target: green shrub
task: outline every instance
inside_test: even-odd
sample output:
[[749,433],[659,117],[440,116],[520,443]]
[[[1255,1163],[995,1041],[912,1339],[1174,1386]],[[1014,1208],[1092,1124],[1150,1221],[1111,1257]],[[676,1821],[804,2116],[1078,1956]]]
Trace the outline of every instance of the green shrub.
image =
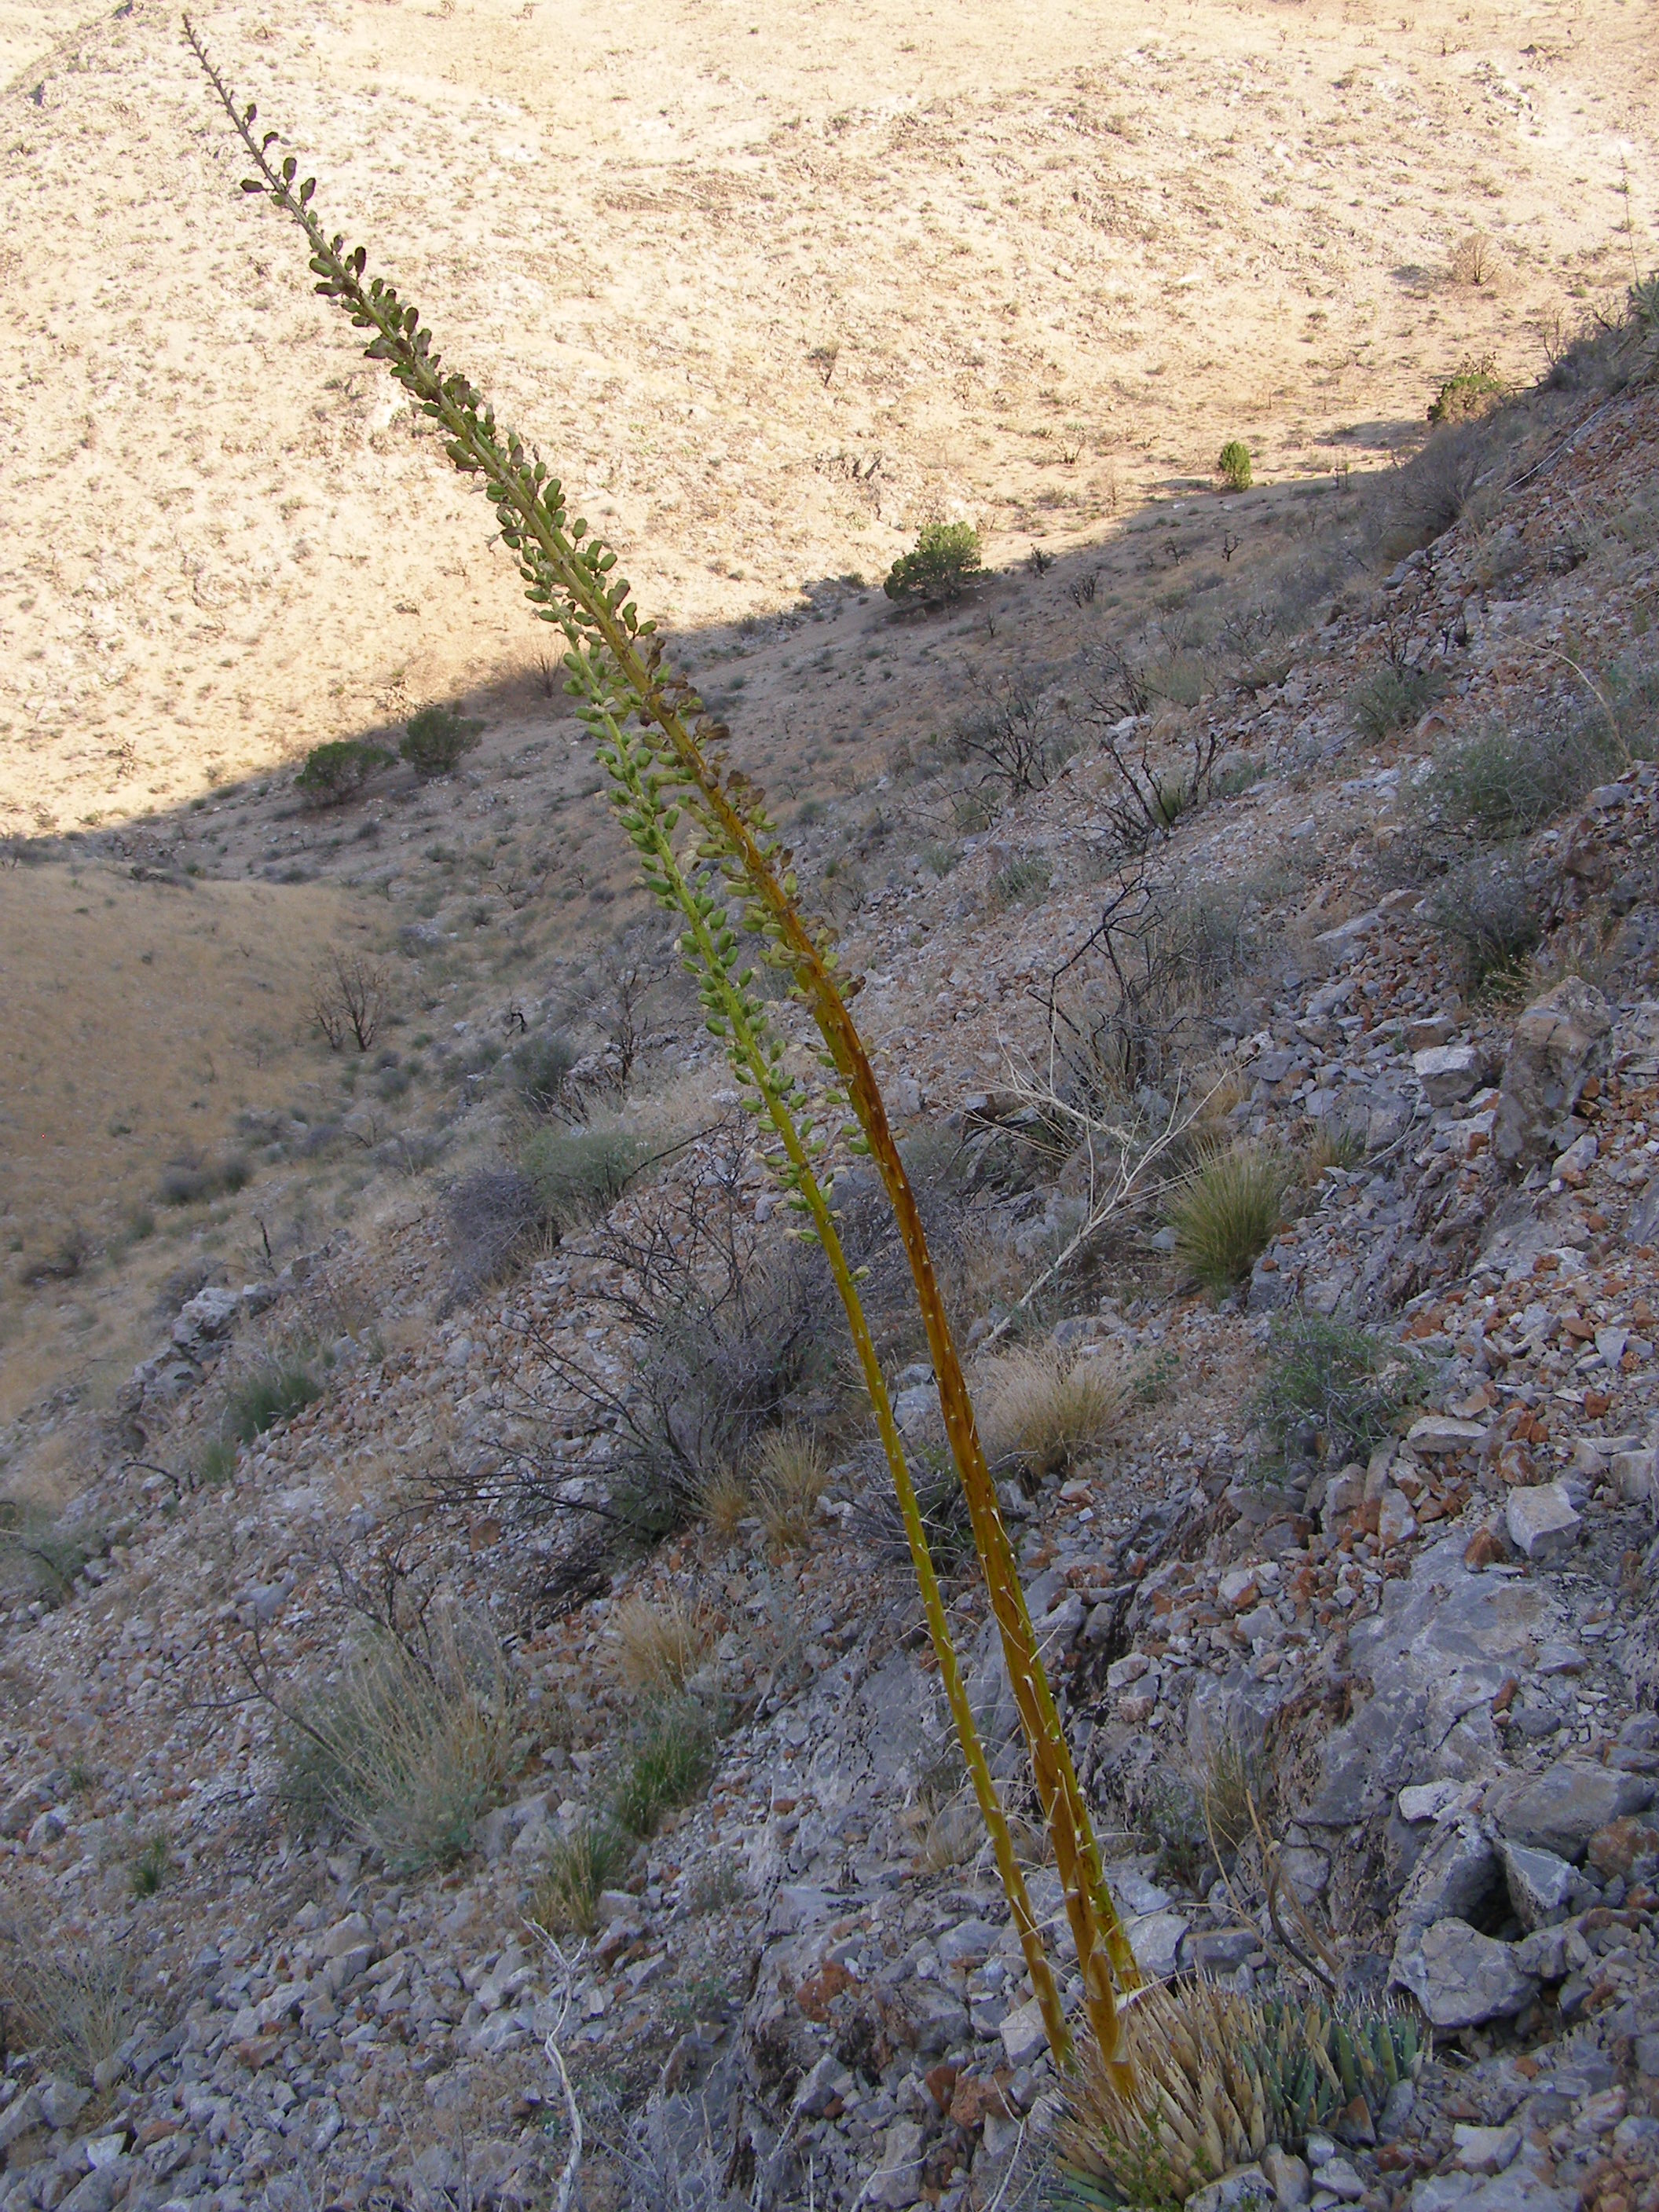
[[1494,356],[1486,356],[1478,362],[1466,362],[1442,384],[1426,414],[1431,423],[1453,425],[1480,418],[1502,399],[1505,387],[1496,374]]
[[484,726],[482,721],[465,718],[456,707],[433,703],[411,716],[399,747],[400,757],[423,778],[436,778],[451,773],[467,752],[475,750]]
[[1253,1418],[1265,1430],[1278,1463],[1317,1453],[1333,1468],[1368,1455],[1394,1431],[1399,1414],[1424,1394],[1423,1363],[1371,1332],[1311,1314],[1297,1314],[1276,1323],[1269,1370],[1253,1402]]
[[1444,684],[1437,673],[1411,664],[1390,662],[1349,693],[1349,708],[1356,729],[1369,740],[1377,743],[1398,730],[1413,724],[1441,694]]
[[252,1167],[246,1157],[237,1153],[217,1163],[205,1164],[187,1158],[173,1162],[164,1170],[156,1194],[161,1202],[173,1206],[198,1203],[242,1190],[251,1177]]
[[1565,720],[1549,726],[1497,726],[1437,750],[1431,773],[1413,793],[1416,811],[1437,817],[1442,826],[1493,841],[1528,836],[1624,766],[1624,745],[1600,715],[1591,720]]
[[1526,883],[1524,850],[1513,845],[1495,853],[1477,855],[1449,871],[1433,892],[1430,908],[1435,926],[1459,948],[1465,987],[1488,994],[1519,979],[1527,957],[1542,939],[1543,917],[1540,901]]
[[148,1838],[134,1856],[131,1868],[131,1885],[135,1897],[149,1897],[156,1894],[162,1887],[171,1866],[171,1853],[168,1840],[164,1833],[157,1832]]
[[131,2030],[135,2010],[131,1959],[125,1945],[98,1942],[82,1933],[63,1940],[23,1921],[20,1892],[0,1942],[0,2006],[4,2006],[11,2047],[40,2052],[90,2086],[97,2067],[112,2056]]
[[521,1100],[532,1113],[544,1116],[556,1111],[563,1101],[566,1084],[578,1056],[572,1041],[562,1031],[556,1030],[524,1039],[514,1050],[510,1062],[513,1083]]
[[1253,1146],[1242,1145],[1211,1156],[1189,1176],[1170,1211],[1169,1219],[1176,1232],[1176,1255],[1206,1289],[1221,1294],[1244,1279],[1275,1233],[1282,1218],[1285,1197],[1292,1179],[1288,1164],[1277,1154]]
[[23,1498],[0,1498],[0,1589],[13,1590],[56,1604],[66,1596],[93,1552],[92,1531],[64,1529],[52,1509],[41,1501]]
[[1248,447],[1242,441],[1231,440],[1222,447],[1215,466],[1227,489],[1239,493],[1250,488],[1253,482],[1252,459]]
[[714,1733],[706,1712],[692,1700],[685,1698],[659,1705],[648,1717],[630,1750],[613,1798],[612,1809],[617,1823],[629,1834],[644,1839],[654,1834],[665,1814],[687,1802],[703,1784],[713,1764]]
[[1018,856],[994,875],[989,884],[989,902],[994,910],[1001,911],[1018,904],[1043,896],[1050,886],[1052,872],[1050,861],[1042,854]]
[[978,533],[971,525],[936,523],[924,526],[912,551],[896,559],[883,587],[886,596],[896,604],[933,606],[955,601],[982,572]]
[[322,744],[311,750],[295,779],[295,787],[309,805],[321,808],[343,804],[356,794],[375,770],[396,757],[388,748],[366,739],[349,739]]
[[380,1855],[392,1871],[409,1873],[454,1864],[471,1847],[477,1820],[497,1799],[514,1768],[513,1745],[516,1717],[510,1668],[490,1633],[446,1620],[422,1650],[382,1637],[349,1653],[338,1674],[287,1722],[282,1792],[298,1826],[308,1830],[336,1820]]
[[632,1840],[610,1822],[594,1823],[583,1817],[556,1845],[534,1908],[534,1919],[551,1933],[592,1936],[597,1929],[597,1905],[600,1892],[615,1886],[625,1872],[635,1847]]
[[646,1142],[636,1134],[620,1128],[569,1131],[550,1127],[535,1132],[523,1146],[519,1161],[534,1189],[542,1222],[560,1237],[597,1218],[616,1203],[644,1161]]
[[228,1397],[222,1427],[224,1436],[246,1443],[322,1396],[322,1386],[306,1360],[290,1352],[276,1355],[237,1382]]

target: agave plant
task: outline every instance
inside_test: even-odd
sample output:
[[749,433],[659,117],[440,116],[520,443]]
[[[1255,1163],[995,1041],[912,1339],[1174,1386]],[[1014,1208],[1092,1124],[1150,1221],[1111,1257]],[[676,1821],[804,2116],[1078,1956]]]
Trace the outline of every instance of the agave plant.
[[[726,732],[668,663],[653,623],[641,617],[613,550],[568,510],[561,483],[459,374],[445,372],[416,310],[380,278],[365,280],[366,252],[325,233],[312,210],[315,179],[299,180],[294,158],[271,159],[277,133],[255,134],[256,108],[240,108],[186,17],[189,40],[256,167],[243,191],[264,197],[305,230],[318,291],[344,311],[422,413],[442,429],[447,456],[458,470],[480,477],[538,615],[563,632],[565,681],[611,783],[612,802],[652,893],[680,918],[680,952],[697,983],[708,1027],[727,1049],[749,1108],[773,1133],[772,1165],[805,1229],[822,1243],[846,1312],[898,1498],[943,1681],[1057,2063],[1070,2067],[1074,2049],[952,1647],[920,1510],[867,1324],[831,1212],[833,1156],[842,1145],[871,1156],[894,1211],[928,1339],[947,1436],[961,1482],[1064,1892],[1100,2063],[1121,2083],[1116,1990],[1139,1988],[1139,1971],[1103,1878],[1099,1853],[1036,1643],[920,1218],[867,1054],[850,1015],[829,930],[804,915],[791,862],[758,790],[722,757]],[[801,1073],[744,963],[744,936],[759,941],[761,959],[783,973],[821,1040],[815,1072]]]
[[1422,2054],[1415,2020],[1394,2009],[1343,2012],[1315,1997],[1262,2000],[1199,1979],[1143,1991],[1125,2011],[1124,2054],[1132,2080],[1091,2062],[1069,2087],[1066,2109],[1056,2131],[1062,2172],[1056,2203],[1079,2208],[1172,2207],[1233,2166],[1257,2159],[1271,2142],[1299,2150],[1309,2135],[1351,2116],[1375,2120],[1392,2085],[1413,2075]]

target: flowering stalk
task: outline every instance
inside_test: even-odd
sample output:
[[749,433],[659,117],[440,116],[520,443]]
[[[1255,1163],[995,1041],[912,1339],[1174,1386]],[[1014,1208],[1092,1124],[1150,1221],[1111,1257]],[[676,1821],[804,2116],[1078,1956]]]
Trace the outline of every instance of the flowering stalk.
[[[1134,1990],[1141,1978],[1106,1885],[1085,1801],[1042,1662],[921,1223],[868,1055],[850,1015],[829,933],[802,915],[793,869],[757,790],[718,755],[728,732],[708,714],[689,683],[668,668],[653,623],[641,619],[613,550],[568,512],[560,484],[462,375],[444,373],[416,311],[380,278],[365,281],[366,252],[328,237],[310,210],[315,180],[299,182],[294,158],[270,159],[276,133],[255,137],[256,109],[240,110],[186,18],[191,43],[257,167],[243,191],[265,195],[306,230],[318,291],[340,306],[423,414],[442,428],[447,455],[459,471],[480,476],[533,605],[566,635],[568,680],[612,781],[614,797],[653,894],[683,916],[682,952],[698,977],[707,1015],[782,1146],[777,1171],[824,1248],[844,1302],[901,1502],[941,1672],[1011,1900],[1058,2063],[1069,2063],[1072,2049],[967,1703],[880,1369],[815,1164],[830,1140],[808,1117],[809,1094],[784,1070],[784,1048],[737,963],[738,935],[717,883],[814,1019],[834,1082],[825,1103],[852,1111],[851,1145],[872,1157],[894,1212],[929,1342],[941,1407],[1061,1881],[1094,2039],[1109,2066],[1119,2057],[1119,2027],[1114,1989]],[[683,809],[697,835],[690,867],[676,859],[671,838]]]

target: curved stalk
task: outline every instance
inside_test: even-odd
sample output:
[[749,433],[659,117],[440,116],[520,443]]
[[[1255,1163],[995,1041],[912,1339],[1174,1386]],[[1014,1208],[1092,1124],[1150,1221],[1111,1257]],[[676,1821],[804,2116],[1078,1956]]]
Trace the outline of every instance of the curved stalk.
[[945,1428],[961,1481],[1066,1899],[1091,2026],[1103,2060],[1115,2063],[1120,2041],[1114,1990],[1139,1987],[1139,1973],[1104,1880],[1097,1845],[1040,1656],[917,1208],[866,1052],[835,975],[836,955],[801,915],[789,857],[751,786],[709,752],[726,738],[687,682],[665,669],[653,624],[641,619],[625,578],[612,578],[617,556],[579,520],[569,521],[561,485],[511,432],[498,433],[493,411],[463,376],[443,374],[417,313],[378,277],[364,283],[365,251],[327,237],[309,210],[314,180],[299,181],[292,156],[274,167],[268,155],[276,133],[254,137],[255,108],[239,112],[186,18],[191,43],[259,172],[243,189],[268,196],[307,231],[318,291],[341,305],[356,327],[374,332],[368,347],[446,434],[446,453],[459,471],[482,476],[506,545],[517,555],[530,599],[569,640],[568,667],[610,676],[622,714],[653,731],[652,752],[683,787],[705,834],[702,854],[745,903],[744,924],[764,940],[811,1015],[893,1207],[928,1339]]
[[687,878],[672,849],[673,815],[659,803],[664,775],[642,744],[626,734],[602,696],[599,672],[572,657],[572,688],[587,702],[585,718],[599,739],[599,758],[613,781],[613,802],[659,899],[684,921],[681,956],[697,981],[711,1028],[722,1036],[738,1079],[750,1084],[782,1148],[782,1160],[771,1163],[780,1180],[805,1209],[842,1300],[898,1501],[940,1678],[1057,2064],[1070,2067],[1073,2049],[1057,1988],[966,1690],[933,1561],[923,1519],[866,1316],[830,1209],[830,1191],[814,1166],[811,1126],[799,1113],[802,1090],[781,1071],[781,1054],[762,1004],[750,994],[748,974],[736,974],[726,914]]

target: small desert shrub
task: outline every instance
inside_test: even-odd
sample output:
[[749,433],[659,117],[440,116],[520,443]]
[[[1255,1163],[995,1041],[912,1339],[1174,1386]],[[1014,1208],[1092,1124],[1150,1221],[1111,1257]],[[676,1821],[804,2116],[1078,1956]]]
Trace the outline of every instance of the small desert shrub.
[[617,1671],[625,1685],[634,1690],[680,1692],[702,1663],[708,1647],[708,1632],[695,1610],[676,1594],[655,1603],[639,1597],[630,1598],[619,1609],[611,1631],[617,1648]]
[[1436,926],[1458,949],[1466,987],[1476,991],[1496,992],[1521,980],[1526,960],[1542,939],[1543,918],[1539,901],[1527,884],[1523,849],[1511,846],[1490,854],[1478,854],[1451,870],[1439,883],[1431,896],[1431,916]]
[[828,1460],[817,1440],[803,1431],[786,1429],[771,1432],[762,1440],[752,1492],[768,1541],[776,1552],[803,1549],[812,1534],[817,1504],[828,1482]]
[[513,1052],[510,1061],[512,1084],[527,1109],[538,1115],[545,1116],[556,1111],[564,1102],[568,1080],[578,1057],[574,1043],[561,1031],[556,1030],[524,1040]]
[[886,596],[897,604],[932,606],[954,601],[981,572],[979,535],[971,525],[934,522],[923,527],[913,550],[895,561],[883,587]]
[[1217,472],[1227,489],[1240,493],[1250,488],[1253,482],[1252,459],[1248,447],[1242,441],[1230,440],[1221,449],[1216,465]]
[[1430,423],[1451,425],[1477,420],[1487,414],[1504,398],[1504,387],[1496,371],[1494,357],[1488,356],[1475,362],[1465,362],[1453,375],[1442,383],[1426,413]]
[[197,1464],[196,1479],[199,1485],[210,1487],[216,1486],[232,1479],[234,1474],[238,1448],[235,1438],[221,1437],[211,1439],[203,1449]]
[[665,1814],[688,1801],[703,1785],[713,1763],[714,1732],[707,1714],[691,1699],[684,1698],[664,1703],[649,1715],[631,1745],[611,1802],[616,1820],[629,1834],[643,1839],[654,1834]]
[[0,2005],[7,2017],[9,2045],[45,2055],[49,2065],[63,2065],[90,2086],[97,2066],[112,2057],[132,2028],[132,1963],[125,1947],[80,1936],[61,1940],[18,1920],[8,1927],[0,1941]]
[[456,707],[434,703],[421,709],[410,718],[398,750],[402,758],[422,778],[432,779],[450,774],[467,753],[477,747],[484,726],[482,721],[464,717]]
[[1407,663],[1390,663],[1354,688],[1348,696],[1349,709],[1355,728],[1373,744],[1415,722],[1443,690],[1443,681],[1435,672]]
[[381,1855],[391,1869],[409,1873],[455,1863],[470,1848],[477,1820],[495,1802],[514,1769],[514,1703],[507,1661],[489,1633],[447,1620],[420,1651],[384,1635],[348,1653],[338,1674],[288,1723],[283,1793],[302,1828],[336,1820]]
[[1278,1463],[1318,1455],[1332,1468],[1366,1455],[1391,1434],[1402,1411],[1424,1394],[1423,1364],[1373,1332],[1304,1312],[1276,1324],[1271,1364],[1252,1407],[1253,1418],[1266,1433]]
[[319,808],[341,805],[355,796],[375,770],[396,757],[389,749],[364,739],[349,739],[322,744],[311,750],[295,779],[295,787],[307,804]]
[[135,1897],[154,1896],[162,1887],[171,1865],[171,1849],[166,1834],[157,1833],[149,1838],[135,1855],[131,1865],[131,1884]]
[[613,1825],[582,1819],[556,1844],[533,1911],[534,1920],[552,1933],[590,1936],[596,1932],[598,1900],[602,1891],[615,1886],[626,1872],[635,1845]]
[[93,1553],[96,1539],[91,1528],[75,1529],[64,1527],[54,1509],[42,1499],[15,1498],[0,1498],[0,1588],[43,1598],[54,1604],[65,1596]]
[[1480,483],[1488,459],[1486,427],[1477,423],[1437,428],[1418,454],[1396,472],[1386,489],[1386,517],[1380,540],[1382,550],[1392,558],[1435,540],[1455,525],[1468,507]]
[[1244,1279],[1279,1227],[1292,1174],[1288,1165],[1275,1152],[1243,1144],[1212,1155],[1188,1177],[1169,1212],[1176,1237],[1176,1255],[1204,1286],[1219,1294]]
[[702,1863],[686,1894],[687,1908],[696,1915],[720,1911],[738,1902],[744,1893],[743,1882],[731,1858],[723,1856],[717,1859]]
[[1499,260],[1497,247],[1489,234],[1474,232],[1462,240],[1451,256],[1450,272],[1455,282],[1476,288],[1486,288],[1496,282],[1499,272]]
[[1048,890],[1051,880],[1051,866],[1045,855],[1031,854],[1015,858],[992,877],[988,896],[993,910],[1000,912],[1029,901],[1041,898]]
[[1070,1359],[1051,1350],[1018,1351],[1000,1362],[988,1380],[984,1419],[988,1453],[994,1464],[1015,1466],[1028,1480],[1036,1481],[1067,1468],[1081,1457],[1110,1439],[1129,1401],[1130,1385],[1121,1366],[1103,1354]]
[[453,1292],[460,1299],[471,1298],[509,1273],[544,1235],[544,1215],[539,1194],[532,1177],[515,1167],[480,1170],[456,1182],[447,1196],[448,1239]]
[[643,1139],[623,1129],[562,1130],[550,1127],[535,1132],[520,1151],[520,1165],[532,1186],[542,1220],[555,1235],[562,1236],[599,1218],[616,1203],[642,1163],[646,1149]]
[[178,1206],[201,1202],[242,1190],[251,1176],[251,1164],[244,1155],[231,1155],[218,1163],[204,1164],[186,1158],[170,1164],[164,1170],[156,1193],[164,1205]]
[[307,1359],[291,1350],[277,1353],[238,1381],[228,1392],[221,1425],[222,1437],[246,1443],[322,1396],[323,1387]]
[[1603,718],[1565,719],[1546,728],[1535,725],[1498,726],[1437,749],[1430,774],[1413,792],[1414,809],[1449,830],[1467,830],[1488,842],[1528,836],[1624,766],[1624,747]]

